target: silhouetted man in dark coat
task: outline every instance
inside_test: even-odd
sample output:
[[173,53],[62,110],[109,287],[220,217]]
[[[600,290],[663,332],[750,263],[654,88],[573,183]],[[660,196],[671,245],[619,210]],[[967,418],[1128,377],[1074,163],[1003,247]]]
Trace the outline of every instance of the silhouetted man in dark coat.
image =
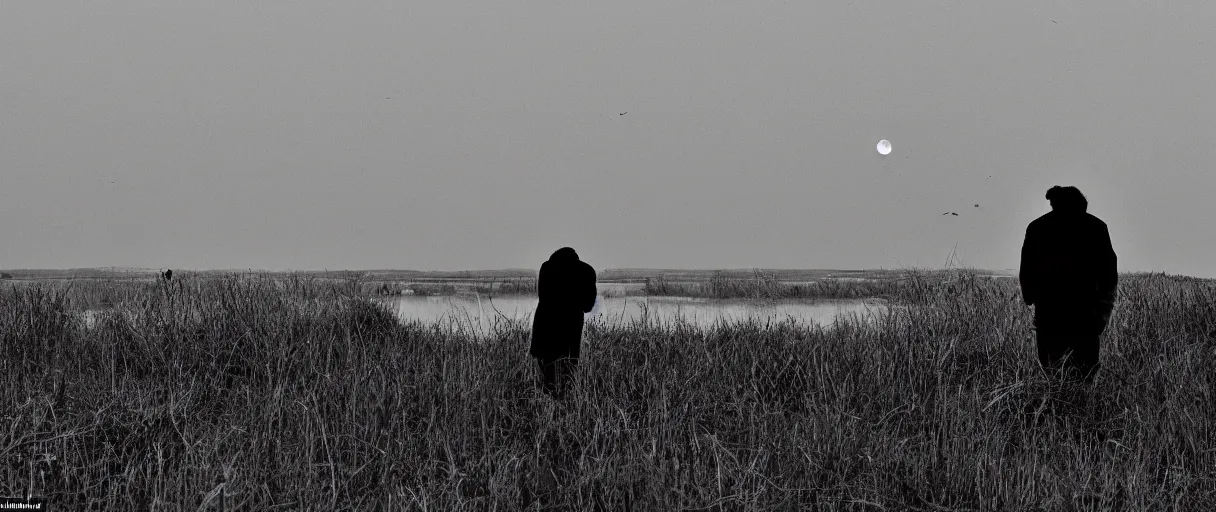
[[596,274],[592,267],[579,259],[577,254],[572,248],[564,247],[553,253],[540,269],[537,283],[539,302],[534,318],[530,354],[537,359],[541,368],[544,391],[552,396],[563,397],[570,378],[579,357],[584,313],[592,311],[596,296]]
[[1043,368],[1049,372],[1066,371],[1088,383],[1092,381],[1099,364],[1099,337],[1105,329],[1114,304],[1117,284],[1116,260],[1106,224],[1087,212],[1087,201],[1077,188],[1055,186],[1048,190],[1046,197],[1054,209],[1028,225],[1021,254],[1020,283],[1025,304],[1034,306],[1038,355]]

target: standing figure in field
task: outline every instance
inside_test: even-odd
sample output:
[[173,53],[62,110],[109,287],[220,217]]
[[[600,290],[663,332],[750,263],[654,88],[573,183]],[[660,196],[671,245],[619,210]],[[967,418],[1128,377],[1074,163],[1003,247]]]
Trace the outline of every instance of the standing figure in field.
[[164,280],[168,281],[172,279],[172,274],[173,274],[171,269],[167,269],[163,274]]
[[538,360],[542,376],[542,389],[551,396],[563,398],[579,358],[584,314],[592,310],[596,296],[596,274],[591,266],[580,260],[573,248],[565,247],[556,251],[540,268],[537,284],[539,303],[535,313],[531,339],[530,355]]
[[1047,191],[1046,197],[1051,203],[1052,211],[1031,222],[1027,229],[1021,253],[1020,280],[1024,303],[1034,306],[1036,337],[1039,360],[1044,369],[1052,373],[1063,371],[1090,384],[1099,365],[1099,337],[1105,329],[1115,302],[1117,279],[1116,260],[1106,223],[1086,212],[1087,200],[1077,188],[1055,186]]

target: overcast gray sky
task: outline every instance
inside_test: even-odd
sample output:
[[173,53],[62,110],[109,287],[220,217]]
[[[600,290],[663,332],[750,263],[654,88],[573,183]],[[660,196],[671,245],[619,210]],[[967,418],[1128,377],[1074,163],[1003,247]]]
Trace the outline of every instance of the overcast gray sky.
[[[5,1],[0,10],[0,268],[115,266],[194,268],[401,268],[428,269],[536,268],[556,247],[571,245],[597,269],[620,267],[734,268],[752,267],[815,268],[941,267],[955,246],[964,265],[996,269],[1016,267],[1025,224],[1050,209],[1043,195],[1052,184],[1076,185],[1090,198],[1090,211],[1108,222],[1121,269],[1216,276],[1216,233],[1211,229],[1216,127],[1216,4],[1204,1],[1156,3],[1125,0],[980,2],[712,2],[698,1],[527,2],[123,1]],[[885,158],[874,150],[883,137],[895,147]]]

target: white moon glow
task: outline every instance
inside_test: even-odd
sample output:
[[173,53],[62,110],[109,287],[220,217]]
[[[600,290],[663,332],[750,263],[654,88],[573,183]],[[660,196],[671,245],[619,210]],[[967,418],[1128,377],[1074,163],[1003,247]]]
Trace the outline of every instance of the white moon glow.
[[889,140],[883,139],[878,142],[877,147],[877,151],[882,155],[888,155],[892,150],[891,144]]

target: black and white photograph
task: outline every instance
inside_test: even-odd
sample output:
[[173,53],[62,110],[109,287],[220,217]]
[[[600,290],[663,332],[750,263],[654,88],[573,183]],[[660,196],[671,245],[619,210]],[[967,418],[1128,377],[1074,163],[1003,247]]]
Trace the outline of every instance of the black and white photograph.
[[1109,0],[748,2],[618,0],[614,2],[0,0],[0,510],[207,511],[1216,511],[1216,3]]

